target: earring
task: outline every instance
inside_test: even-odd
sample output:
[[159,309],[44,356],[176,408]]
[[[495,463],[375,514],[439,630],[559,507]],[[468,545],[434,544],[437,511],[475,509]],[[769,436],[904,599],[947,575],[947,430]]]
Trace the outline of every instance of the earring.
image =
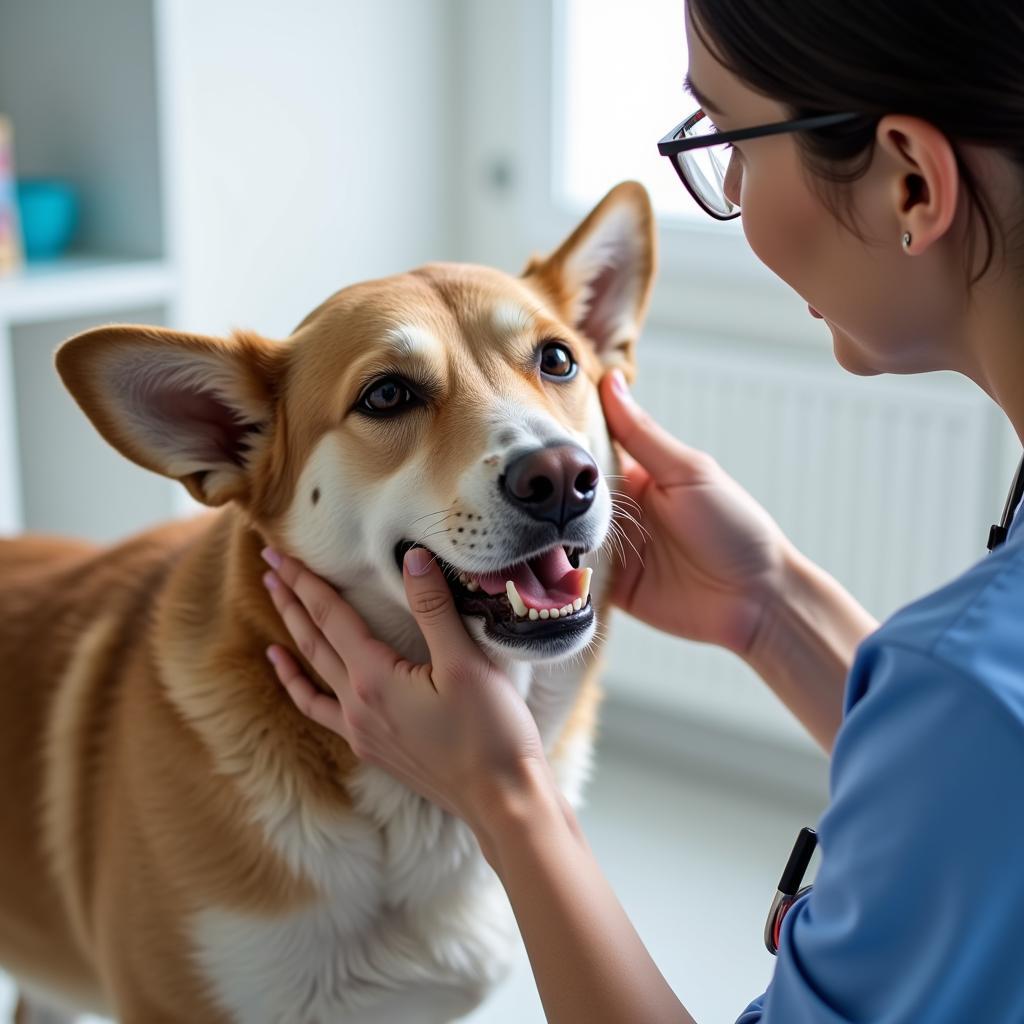
[[909,249],[912,239],[911,233],[907,231],[902,234],[902,244],[904,251],[909,253]]

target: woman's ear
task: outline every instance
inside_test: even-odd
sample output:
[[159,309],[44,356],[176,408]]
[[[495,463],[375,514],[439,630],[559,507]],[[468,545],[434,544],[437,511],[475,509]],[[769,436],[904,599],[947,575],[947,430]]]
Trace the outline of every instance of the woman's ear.
[[887,115],[880,120],[876,132],[877,147],[891,158],[894,168],[891,187],[894,219],[900,233],[904,230],[911,232],[913,254],[918,254],[948,231],[956,214],[960,184],[960,178],[955,151],[947,137],[928,121],[908,115]]
[[57,349],[54,363],[65,385],[101,435],[127,458],[150,470],[181,481],[196,500],[213,507],[231,500],[245,501],[250,494],[250,468],[267,443],[273,421],[280,378],[284,368],[284,347],[253,334],[236,331],[226,339],[187,334],[152,326],[119,325],[96,328],[70,338]]
[[524,280],[540,291],[566,321],[589,340],[607,369],[619,366],[631,383],[634,377],[635,345],[646,311],[655,271],[655,234],[652,207],[645,187],[630,180],[614,187],[551,256],[531,259],[523,273]]

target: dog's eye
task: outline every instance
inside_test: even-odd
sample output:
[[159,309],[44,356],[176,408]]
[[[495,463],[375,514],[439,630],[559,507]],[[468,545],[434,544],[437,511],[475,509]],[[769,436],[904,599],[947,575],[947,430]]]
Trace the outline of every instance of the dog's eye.
[[568,347],[562,342],[552,341],[545,344],[541,350],[540,367],[543,374],[547,376],[564,380],[576,375],[577,365]]
[[368,412],[382,414],[398,412],[417,402],[417,397],[405,383],[399,379],[393,378],[388,378],[377,382],[364,392],[358,403],[360,408]]

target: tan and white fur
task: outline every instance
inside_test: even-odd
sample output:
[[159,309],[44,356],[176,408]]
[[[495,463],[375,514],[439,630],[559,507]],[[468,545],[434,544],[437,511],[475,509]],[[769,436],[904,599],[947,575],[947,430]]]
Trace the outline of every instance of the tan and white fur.
[[[611,576],[615,457],[596,387],[610,366],[633,378],[633,353],[654,273],[651,207],[642,186],[627,182],[614,188],[551,257],[532,259],[521,277],[474,265],[440,264],[342,289],[309,314],[287,339],[272,342],[248,331],[217,339],[146,326],[104,326],[73,337],[58,349],[55,367],[95,428],[129,460],[179,481],[211,510],[140,533],[114,546],[33,534],[0,541],[0,962],[26,995],[18,1019],[30,1022],[33,1005],[114,1015],[124,1024],[441,1024],[470,1012],[506,973],[518,936],[507,898],[467,826],[355,756],[343,740],[304,718],[291,704],[263,656],[269,642],[293,646],[261,583],[266,542],[298,558],[343,593],[379,636],[408,658],[427,660],[428,653],[407,606],[394,545],[415,540],[470,574],[514,563],[545,527],[508,506],[499,486],[510,459],[547,445],[586,451],[600,470],[591,505],[563,528],[594,572],[591,602],[600,621]],[[511,645],[487,630],[483,617],[465,615],[467,629],[513,680],[536,718],[547,754],[569,801],[577,806],[589,768],[599,694],[595,672],[601,644],[594,624],[556,649],[548,640]],[[427,385],[424,402],[385,420],[358,409],[367,381],[397,373]],[[579,370],[570,381],[546,379],[537,369],[537,351],[553,339],[571,351]]]

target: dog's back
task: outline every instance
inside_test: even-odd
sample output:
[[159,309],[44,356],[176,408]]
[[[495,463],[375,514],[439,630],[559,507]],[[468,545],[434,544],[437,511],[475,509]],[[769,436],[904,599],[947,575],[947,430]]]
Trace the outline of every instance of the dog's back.
[[0,900],[0,959],[13,970],[50,962],[59,974],[76,988],[89,985],[92,973],[67,927],[67,917],[47,869],[43,846],[43,807],[46,753],[43,741],[68,652],[60,636],[70,636],[76,626],[69,618],[82,616],[83,606],[68,598],[79,587],[98,548],[86,542],[47,536],[27,536],[0,540],[0,746],[5,752],[6,773],[0,796]]
[[[196,524],[184,522],[158,527],[112,548],[76,539],[34,534],[0,541],[0,744],[5,768],[0,803],[0,962],[26,981],[80,995],[84,1005],[100,1005],[100,987],[87,943],[76,933],[74,914],[69,912],[67,886],[57,884],[57,874],[92,858],[91,835],[103,810],[97,791],[110,715],[124,677],[117,662],[104,661],[95,646],[114,622],[118,631],[139,629],[149,614],[155,588],[140,585],[147,577],[155,582]],[[55,852],[55,835],[47,826],[59,801],[64,840]],[[72,775],[59,771],[56,761],[75,764]],[[46,977],[39,976],[39,965],[46,964]]]

